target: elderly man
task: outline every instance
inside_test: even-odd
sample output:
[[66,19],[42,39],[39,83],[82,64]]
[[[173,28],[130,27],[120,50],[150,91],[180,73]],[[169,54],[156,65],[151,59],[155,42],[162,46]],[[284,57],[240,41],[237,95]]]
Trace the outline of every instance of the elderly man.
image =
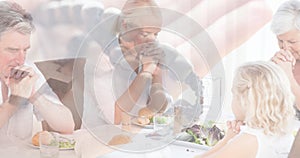
[[38,120],[45,120],[55,130],[62,133],[72,133],[74,126],[71,112],[64,106],[60,102],[57,97],[39,75],[33,68],[26,65],[25,62],[27,51],[30,47],[30,40],[31,34],[34,29],[31,16],[20,6],[14,2],[0,1],[0,70],[1,92],[2,94],[0,98],[1,103],[0,108],[0,135],[12,135],[24,139],[30,137],[32,133],[33,121],[33,113],[37,116]]

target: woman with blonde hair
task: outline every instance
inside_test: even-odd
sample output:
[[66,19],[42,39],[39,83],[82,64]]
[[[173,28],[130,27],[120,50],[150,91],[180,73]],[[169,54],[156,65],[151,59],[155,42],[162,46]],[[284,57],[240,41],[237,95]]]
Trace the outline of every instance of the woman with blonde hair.
[[[248,63],[238,68],[235,75],[232,90],[233,95],[232,110],[238,123],[233,124],[228,121],[228,130],[223,140],[218,143],[215,147],[206,153],[200,156],[204,158],[228,158],[265,158],[270,157],[274,158],[281,157],[287,157],[292,145],[294,138],[291,129],[295,112],[293,107],[294,103],[294,96],[291,90],[289,81],[280,67],[271,62],[260,62]],[[240,132],[235,131],[237,125],[238,126],[242,123],[246,125],[242,126]]]

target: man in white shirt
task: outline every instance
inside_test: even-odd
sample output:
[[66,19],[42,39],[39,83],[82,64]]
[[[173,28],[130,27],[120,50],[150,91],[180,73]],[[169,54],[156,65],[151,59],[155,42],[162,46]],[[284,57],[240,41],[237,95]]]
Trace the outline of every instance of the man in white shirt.
[[4,1],[0,1],[0,70],[1,92],[1,97],[2,101],[0,107],[0,135],[12,135],[24,139],[30,137],[32,133],[33,112],[34,112],[39,120],[44,120],[55,130],[62,133],[72,133],[74,128],[74,123],[71,112],[59,101],[57,97],[50,88],[47,83],[43,82],[44,78],[31,67],[25,65],[25,60],[27,51],[30,47],[30,40],[31,34],[34,28],[31,15],[24,10],[21,6],[13,2]]

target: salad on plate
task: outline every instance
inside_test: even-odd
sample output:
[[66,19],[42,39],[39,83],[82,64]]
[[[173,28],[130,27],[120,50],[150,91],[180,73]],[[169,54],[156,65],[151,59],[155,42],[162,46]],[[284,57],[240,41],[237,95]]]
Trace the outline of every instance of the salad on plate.
[[[59,149],[62,150],[69,150],[74,149],[76,141],[75,140],[72,135],[60,135],[62,134],[54,133],[58,136],[59,142]],[[44,131],[40,131],[42,132],[38,132],[32,137],[30,145],[35,148],[39,148],[39,138],[40,134],[41,134],[45,135],[43,134],[49,135],[49,139],[50,141],[53,134],[52,132]]]
[[177,140],[180,141],[188,142],[196,144],[203,146],[207,149],[213,146],[219,141],[224,138],[225,132],[215,125],[202,125],[194,124],[193,126],[183,129],[181,133],[177,136]]

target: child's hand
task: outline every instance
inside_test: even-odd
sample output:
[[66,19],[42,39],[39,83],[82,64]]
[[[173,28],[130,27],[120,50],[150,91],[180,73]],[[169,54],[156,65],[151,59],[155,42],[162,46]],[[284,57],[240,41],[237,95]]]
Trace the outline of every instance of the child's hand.
[[240,131],[240,126],[244,125],[243,121],[238,120],[234,120],[232,121],[227,121],[227,125],[228,129],[232,129],[234,131],[232,132],[239,133]]
[[238,120],[233,120],[235,121],[227,121],[227,127],[228,129],[225,135],[224,140],[228,141],[229,140],[236,136],[238,133],[239,135],[240,129],[240,125],[241,127],[244,123],[243,122]]

